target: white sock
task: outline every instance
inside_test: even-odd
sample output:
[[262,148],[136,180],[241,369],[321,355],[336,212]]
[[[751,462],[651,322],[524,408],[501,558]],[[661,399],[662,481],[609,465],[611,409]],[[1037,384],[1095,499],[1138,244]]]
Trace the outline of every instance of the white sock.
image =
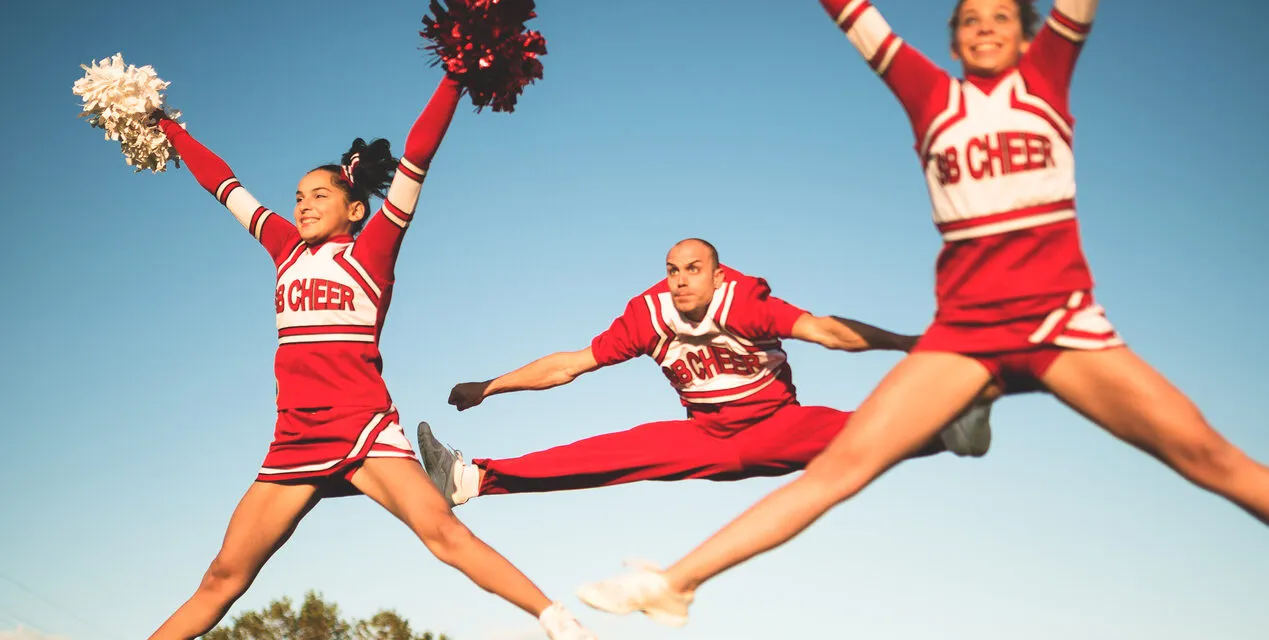
[[539,614],[539,621],[545,626],[549,627],[554,626],[550,623],[556,618],[562,615],[568,615],[564,609],[562,604],[557,602],[553,602]]
[[453,499],[456,504],[462,504],[479,494],[480,478],[480,470],[475,464],[465,464],[461,459],[455,461],[456,490]]
[[580,625],[569,611],[565,608],[563,604],[558,602],[552,602],[549,606],[542,611],[538,618],[542,627],[547,630],[549,634],[563,630],[569,630]]

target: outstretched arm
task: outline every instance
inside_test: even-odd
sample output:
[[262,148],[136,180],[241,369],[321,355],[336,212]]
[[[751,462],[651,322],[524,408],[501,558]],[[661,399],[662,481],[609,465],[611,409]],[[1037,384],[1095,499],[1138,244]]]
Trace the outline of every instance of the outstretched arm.
[[824,9],[857,49],[869,65],[894,93],[906,111],[917,135],[921,136],[943,105],[938,104],[941,98],[945,104],[950,82],[949,76],[917,50],[895,34],[880,12],[867,0],[820,0]]
[[613,365],[649,352],[658,339],[652,328],[653,322],[649,315],[650,302],[646,302],[643,295],[630,300],[624,313],[613,321],[610,327],[592,340],[591,345],[581,350],[553,353],[494,379],[483,382],[471,382],[454,385],[448,401],[461,411],[479,404],[487,397],[496,394],[527,390],[543,390],[567,384],[579,376],[603,366]]
[[1081,25],[1090,25],[1093,21],[1099,4],[1099,0],[1055,0],[1054,9],[1062,15],[1066,20],[1073,21]]
[[[814,316],[806,312],[793,325],[792,338],[819,344],[830,349],[852,352],[883,350],[910,352],[921,336],[898,334],[855,320],[833,316]],[[999,382],[993,379],[979,396],[978,400],[989,402],[996,400],[1003,395],[1003,388]]]
[[476,406],[489,396],[502,393],[529,390],[543,390],[567,384],[582,374],[598,369],[599,365],[590,347],[577,351],[555,353],[538,359],[518,369],[488,381],[461,383],[453,387],[448,402],[460,411]]
[[1035,89],[1069,121],[1073,121],[1069,109],[1069,90],[1076,62],[1092,27],[1098,5],[1098,0],[1056,0],[1044,26],[1033,40],[1024,58],[1023,66],[1034,66],[1044,81]]
[[822,345],[826,348],[854,352],[877,350],[910,351],[920,337],[898,334],[859,321],[833,316],[814,316],[808,313],[801,316],[793,325],[792,334],[793,338]]
[[235,217],[269,252],[275,263],[279,263],[299,245],[301,239],[293,224],[262,205],[242,186],[226,163],[192,136],[179,124],[163,116],[156,125],[161,128],[199,184],[231,212]]
[[411,223],[427,171],[442,142],[450,124],[462,93],[462,87],[447,75],[442,80],[408,134],[404,151],[382,206],[376,214],[367,222],[354,247],[353,254],[377,283],[386,284],[393,280],[396,258],[405,232]]

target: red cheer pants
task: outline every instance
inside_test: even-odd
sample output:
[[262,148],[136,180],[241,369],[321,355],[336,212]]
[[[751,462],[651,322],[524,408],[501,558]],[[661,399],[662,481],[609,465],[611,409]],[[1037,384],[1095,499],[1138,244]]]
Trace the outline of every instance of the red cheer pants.
[[667,481],[694,479],[729,481],[762,476],[778,476],[801,470],[844,427],[851,413],[826,407],[785,405],[766,418],[744,425],[726,425],[704,418],[648,423],[624,431],[597,436],[511,459],[476,459],[472,462],[485,469],[480,495],[567,490],[600,487],[646,480]]

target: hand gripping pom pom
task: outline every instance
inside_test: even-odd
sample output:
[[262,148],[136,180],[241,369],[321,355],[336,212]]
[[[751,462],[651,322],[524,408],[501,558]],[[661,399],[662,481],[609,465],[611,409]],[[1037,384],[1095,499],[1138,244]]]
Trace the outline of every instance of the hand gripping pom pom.
[[80,116],[86,118],[91,126],[105,130],[105,139],[119,141],[127,164],[134,167],[136,172],[147,170],[157,173],[165,171],[169,160],[179,167],[179,156],[152,116],[157,110],[173,121],[180,116],[180,112],[167,110],[164,106],[163,90],[170,84],[158,78],[151,66],[137,67],[125,64],[120,53],[110,58],[92,62],[91,66],[80,65],[86,71],[85,76],[74,83],[73,92],[84,99]]
[[436,55],[433,65],[442,64],[449,75],[462,85],[469,94],[478,112],[486,106],[492,106],[493,111],[512,112],[525,86],[543,77],[543,67],[538,57],[546,54],[546,41],[540,33],[525,29],[525,22],[536,17],[534,0],[447,0],[447,5],[442,5],[440,0],[430,0],[431,15],[423,17],[424,29],[419,34],[430,43],[424,48]]

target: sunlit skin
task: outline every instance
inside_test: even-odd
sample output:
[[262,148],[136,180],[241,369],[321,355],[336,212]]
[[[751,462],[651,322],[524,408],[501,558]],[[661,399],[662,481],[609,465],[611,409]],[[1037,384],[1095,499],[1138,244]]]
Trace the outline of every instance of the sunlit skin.
[[[724,273],[710,248],[697,239],[686,239],[673,246],[666,257],[667,282],[675,309],[687,320],[698,323],[704,320],[717,288],[723,284]],[[450,402],[462,411],[477,405],[487,396],[527,387],[510,388],[494,386],[501,378],[480,383],[464,383],[456,386],[452,392]],[[587,363],[565,379],[553,381],[544,386],[535,386],[531,388],[548,388],[569,382],[579,374],[599,367],[588,347],[585,351],[553,354],[504,376],[514,378],[527,370],[533,371],[536,366],[549,370],[559,366],[557,357],[573,358],[581,354]],[[478,477],[476,486],[483,486],[486,474],[486,468],[477,466]],[[530,377],[542,374],[528,373]]]
[[684,318],[698,323],[703,320],[717,288],[722,285],[724,276],[721,267],[716,264],[709,248],[701,242],[694,240],[685,240],[672,247],[666,258],[667,280],[674,306]]
[[345,193],[334,181],[341,179],[328,170],[316,170],[304,175],[297,187],[294,215],[296,227],[303,241],[309,245],[320,244],[338,235],[351,235],[354,224],[366,216],[366,207],[360,202],[350,202]]
[[1018,6],[1015,0],[966,0],[961,7],[957,19],[956,36],[951,49],[952,58],[962,63],[965,75],[994,77],[1015,67],[1030,45],[1025,37]]
[[[852,498],[947,426],[969,403],[998,396],[989,366],[995,354],[959,353],[949,339],[949,350],[920,349],[904,358],[881,381],[852,415],[849,423],[807,467],[802,474],[768,495],[662,573],[663,583],[607,581],[587,586],[583,600],[602,610],[618,612],[639,608],[656,621],[677,625],[685,624],[688,605],[699,585],[748,560],[783,545],[808,528],[833,507]],[[1063,345],[1053,361],[1035,374],[1034,383],[1114,436],[1159,460],[1196,486],[1223,497],[1269,526],[1269,466],[1256,462],[1214,430],[1190,399],[1126,346],[1089,344],[1086,348]],[[966,78],[1000,78],[1017,67],[1030,46],[1023,18],[1033,8],[1022,0],[964,0],[952,21],[951,56],[962,63]],[[845,6],[864,7],[844,0],[821,0],[832,16],[841,16]],[[974,332],[985,336],[1017,319],[1003,316],[998,326],[986,320]],[[1098,4],[1093,0],[1070,3],[1089,22]],[[1044,199],[1047,185],[1034,193],[1012,194]],[[1039,277],[1049,265],[1037,265],[1032,271]],[[1022,183],[992,188],[1027,189]],[[1063,83],[1069,78],[1070,66],[1061,70]],[[961,101],[961,116],[970,119]],[[942,187],[930,187],[937,197]]]

